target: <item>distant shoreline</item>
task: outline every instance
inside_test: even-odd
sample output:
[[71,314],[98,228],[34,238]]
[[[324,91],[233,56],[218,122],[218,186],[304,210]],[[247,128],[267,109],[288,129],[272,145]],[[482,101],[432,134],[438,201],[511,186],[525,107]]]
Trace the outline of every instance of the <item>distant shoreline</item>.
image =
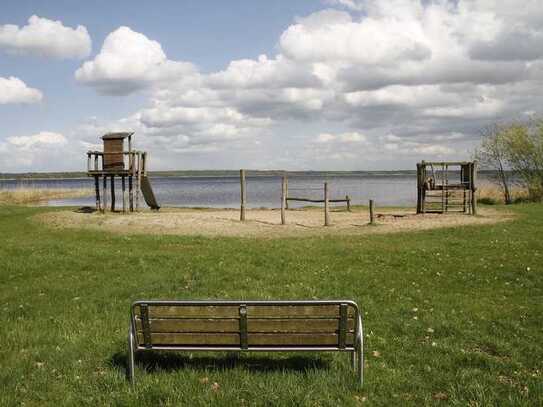
[[[290,171],[268,170],[246,170],[248,176],[280,176],[283,172],[293,176],[352,176],[369,175],[376,176],[381,175],[385,176],[396,175],[411,175],[416,174],[416,170],[387,170],[365,171]],[[8,173],[0,174],[0,180],[5,181],[34,180],[38,181],[57,180],[87,179],[88,177],[85,172],[39,172],[37,173]],[[181,177],[192,178],[215,177],[239,177],[239,170],[205,170],[175,171],[149,171],[149,176],[154,177]]]
[[[291,171],[269,170],[246,170],[247,176],[279,176],[283,173],[293,176],[362,176],[367,175],[371,176],[412,175],[416,175],[416,170],[384,170],[364,171],[360,170],[356,171]],[[81,180],[89,178],[85,172],[75,172],[47,172],[25,173],[0,173],[0,181],[11,181],[32,180],[36,181],[59,180]],[[173,171],[149,171],[149,176],[156,177],[199,178],[212,177],[217,178],[224,177],[226,178],[239,176],[239,170],[201,170],[179,171],[171,170]],[[479,173],[489,175],[495,172],[491,170],[479,170]]]

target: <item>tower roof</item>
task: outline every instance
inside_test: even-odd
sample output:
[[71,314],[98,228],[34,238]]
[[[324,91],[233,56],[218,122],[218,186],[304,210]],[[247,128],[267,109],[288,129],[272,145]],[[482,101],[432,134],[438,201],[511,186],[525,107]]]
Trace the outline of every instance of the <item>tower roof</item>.
[[103,136],[102,137],[103,140],[120,139],[123,139],[130,136],[134,134],[134,132],[111,132],[113,133],[108,133]]

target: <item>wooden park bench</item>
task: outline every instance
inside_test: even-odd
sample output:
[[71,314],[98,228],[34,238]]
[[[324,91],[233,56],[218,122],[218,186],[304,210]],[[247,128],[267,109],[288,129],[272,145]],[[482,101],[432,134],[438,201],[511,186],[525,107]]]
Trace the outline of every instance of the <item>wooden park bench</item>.
[[131,307],[131,318],[128,341],[128,376],[133,384],[135,352],[147,350],[202,351],[330,351],[349,352],[351,356],[351,364],[353,368],[357,367],[358,384],[363,385],[363,334],[361,314],[356,303],[348,300],[304,301],[231,301],[135,301]]

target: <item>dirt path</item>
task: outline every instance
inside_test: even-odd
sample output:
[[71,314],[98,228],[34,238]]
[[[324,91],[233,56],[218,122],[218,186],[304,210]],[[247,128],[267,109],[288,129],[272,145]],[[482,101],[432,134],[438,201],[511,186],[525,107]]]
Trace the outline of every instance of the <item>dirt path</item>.
[[357,207],[353,212],[340,211],[331,213],[332,227],[323,227],[324,217],[322,209],[287,210],[287,225],[280,225],[280,210],[255,209],[246,211],[246,222],[239,222],[239,211],[230,209],[178,209],[163,209],[159,212],[146,211],[127,215],[117,213],[104,215],[96,213],[86,214],[69,210],[44,213],[38,216],[37,220],[56,228],[83,228],[128,234],[158,234],[249,237],[261,237],[265,238],[339,234],[346,235],[358,235],[372,233],[389,233],[476,224],[489,224],[508,220],[513,218],[512,214],[487,208],[480,210],[480,215],[474,217],[461,214],[434,214],[416,215],[413,210],[378,210],[377,226],[368,226],[368,211]]

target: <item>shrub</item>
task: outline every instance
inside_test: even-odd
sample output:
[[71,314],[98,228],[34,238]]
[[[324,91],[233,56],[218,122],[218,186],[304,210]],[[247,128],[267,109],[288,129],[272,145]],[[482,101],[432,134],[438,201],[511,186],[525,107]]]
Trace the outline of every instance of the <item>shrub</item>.
[[498,203],[497,200],[494,199],[490,197],[482,197],[477,200],[478,203],[486,205],[494,205]]

